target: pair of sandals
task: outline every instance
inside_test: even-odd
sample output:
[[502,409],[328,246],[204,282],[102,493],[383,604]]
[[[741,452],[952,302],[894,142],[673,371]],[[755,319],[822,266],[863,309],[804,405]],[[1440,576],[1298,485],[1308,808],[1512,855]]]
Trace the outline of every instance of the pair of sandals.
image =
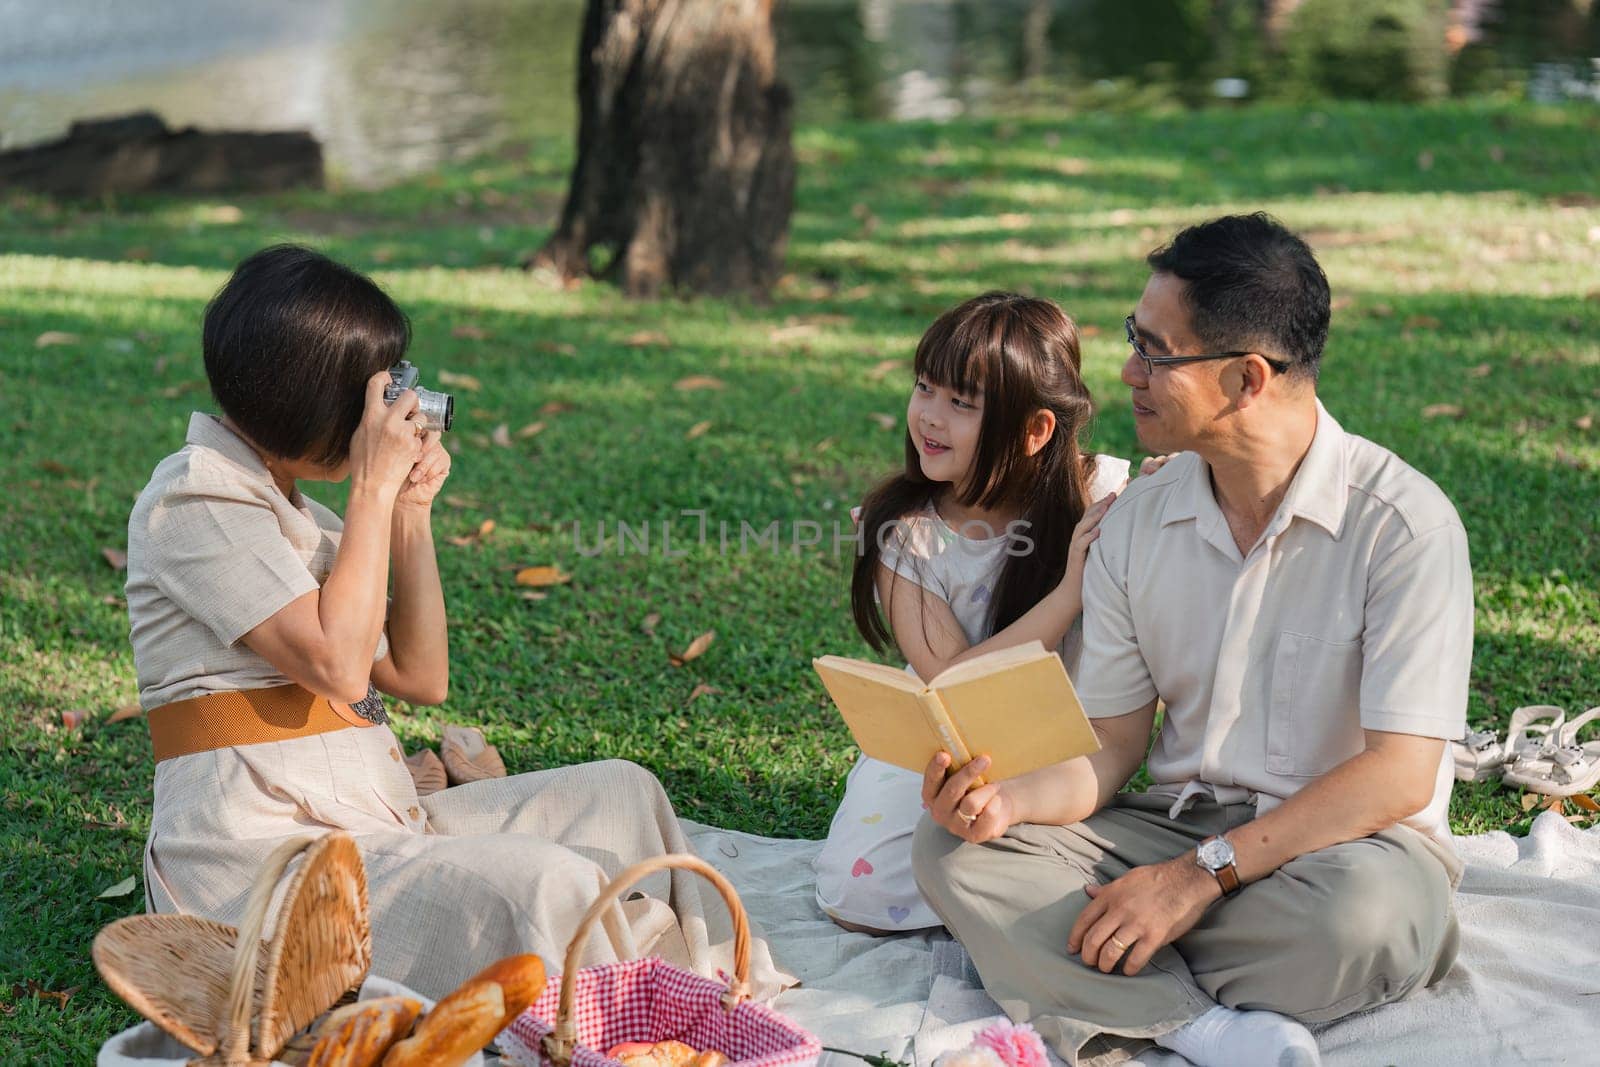
[[[1479,781],[1499,775],[1506,782],[1532,792],[1561,798],[1586,793],[1600,783],[1600,706],[1593,707],[1568,722],[1563,708],[1547,705],[1520,707],[1512,714],[1504,744],[1493,731],[1473,731],[1451,745],[1458,780]],[[1585,740],[1579,735],[1591,725],[1590,739]]]

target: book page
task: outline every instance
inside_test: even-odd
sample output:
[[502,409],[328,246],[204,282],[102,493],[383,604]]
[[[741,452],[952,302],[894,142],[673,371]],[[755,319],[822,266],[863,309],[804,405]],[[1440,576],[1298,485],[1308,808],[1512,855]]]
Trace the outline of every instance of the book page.
[[1000,671],[936,686],[943,704],[974,757],[988,754],[993,764],[985,776],[995,782],[1099,750],[1099,744],[1058,656],[1052,653],[1028,659]]

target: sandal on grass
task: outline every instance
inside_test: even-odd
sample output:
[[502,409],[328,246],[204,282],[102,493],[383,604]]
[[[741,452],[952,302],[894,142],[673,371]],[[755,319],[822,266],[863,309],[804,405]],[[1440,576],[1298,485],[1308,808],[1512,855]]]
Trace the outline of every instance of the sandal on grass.
[[1586,793],[1600,783],[1600,729],[1595,730],[1593,739],[1583,742],[1579,736],[1585,726],[1600,725],[1600,705],[1561,725],[1553,742],[1548,741],[1535,751],[1511,764],[1504,773],[1504,781],[1532,792],[1561,797]]
[[1480,781],[1495,776],[1506,765],[1540,748],[1549,739],[1553,741],[1565,717],[1564,709],[1548,705],[1518,707],[1511,715],[1506,742],[1502,746],[1493,731],[1471,731],[1461,740],[1451,742],[1456,778],[1463,781]]

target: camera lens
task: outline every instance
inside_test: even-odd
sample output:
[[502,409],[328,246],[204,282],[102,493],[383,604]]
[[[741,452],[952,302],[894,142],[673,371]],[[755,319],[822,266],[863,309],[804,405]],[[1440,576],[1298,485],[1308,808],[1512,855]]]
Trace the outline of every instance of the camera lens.
[[444,395],[444,408],[442,422],[442,428],[447,431],[450,430],[453,422],[453,416],[454,400],[451,394]]

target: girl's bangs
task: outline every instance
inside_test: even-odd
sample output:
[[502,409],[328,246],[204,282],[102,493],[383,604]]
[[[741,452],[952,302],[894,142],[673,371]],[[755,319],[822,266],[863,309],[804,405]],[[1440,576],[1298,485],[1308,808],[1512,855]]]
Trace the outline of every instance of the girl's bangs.
[[956,330],[938,331],[930,330],[919,345],[914,358],[914,373],[931,384],[968,396],[983,393],[988,369],[984,353],[986,346],[979,343],[970,330]]

